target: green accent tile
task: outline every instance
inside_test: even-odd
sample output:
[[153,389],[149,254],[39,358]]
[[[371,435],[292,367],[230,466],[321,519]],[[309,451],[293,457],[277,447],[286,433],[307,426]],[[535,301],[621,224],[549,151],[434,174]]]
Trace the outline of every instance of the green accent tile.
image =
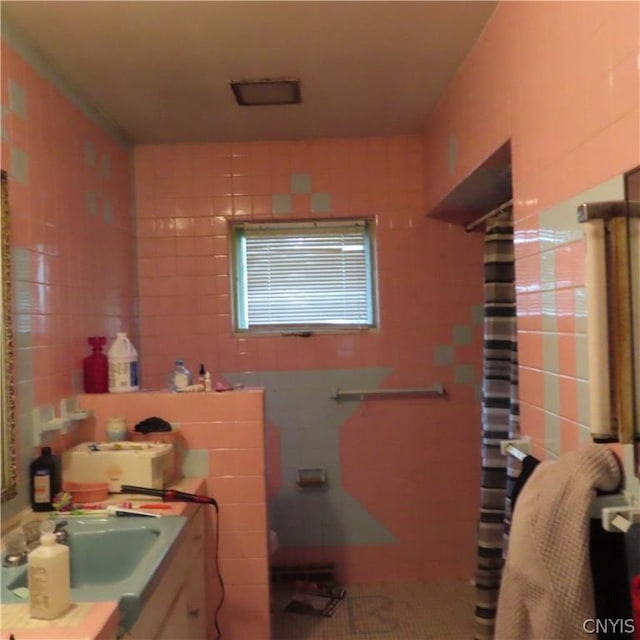
[[580,202],[591,201],[599,201],[620,200],[624,199],[625,194],[624,175],[617,175],[583,192],[579,197]]
[[582,427],[583,426],[579,425],[578,432],[578,444],[581,446],[592,442],[592,437],[590,429]]
[[[13,335],[14,347],[19,350],[31,347],[32,345],[32,314],[28,313],[21,313],[13,315]],[[22,288],[28,292],[28,287],[26,283],[22,283]]]
[[9,104],[11,112],[22,118],[27,118],[26,107],[26,102],[25,93],[23,87],[11,78],[9,81]]
[[560,411],[560,400],[559,379],[556,374],[549,372],[544,372],[543,378],[544,388],[544,408],[546,410],[559,415]]
[[292,211],[292,202],[290,194],[274,194],[271,196],[272,204],[272,214],[290,214]]
[[290,178],[291,192],[294,193],[311,193],[311,176],[306,173],[293,173]]
[[311,197],[311,209],[312,213],[326,213],[332,211],[332,203],[331,194],[322,192],[320,193],[313,193]]
[[26,184],[28,183],[28,157],[27,153],[15,147],[11,147],[11,168],[10,175],[17,181]]
[[555,289],[557,285],[556,279],[555,258],[555,253],[548,251],[541,254],[541,289],[544,291]]
[[92,191],[86,191],[86,198],[87,214],[92,217],[96,216],[98,212],[98,208],[97,197],[96,193]]
[[453,346],[449,345],[437,345],[434,349],[434,364],[439,365],[452,365],[454,361],[454,350]]
[[209,450],[204,450],[190,449],[184,451],[182,470],[184,477],[209,477]]
[[548,450],[557,455],[560,455],[561,451],[560,419],[559,415],[545,411],[545,446]]
[[584,236],[584,226],[578,222],[576,212],[579,205],[585,202],[598,202],[624,199],[624,182],[622,176],[616,176],[561,202],[541,212],[539,216],[540,226],[540,250],[543,252],[551,248],[582,240]]
[[4,121],[4,116],[10,113],[10,108],[5,105],[0,105],[0,118],[3,118],[0,121],[0,137],[2,141],[7,142],[10,140],[9,131],[5,128]]
[[471,316],[473,325],[482,325],[484,321],[484,305],[474,305],[471,309]]
[[557,334],[543,334],[543,364],[545,371],[556,373],[558,373],[559,369],[558,338]]
[[103,204],[103,218],[106,224],[111,224],[113,220],[113,212],[111,203],[105,201]]
[[33,368],[33,353],[31,349],[21,348],[16,350],[15,359],[16,376],[18,380],[32,380],[34,375]]
[[588,343],[586,334],[578,334],[575,336],[576,352],[576,377],[584,379],[588,379],[589,375],[588,366]]
[[555,247],[582,239],[584,230],[580,223],[578,223],[576,213],[577,205],[573,206],[570,202],[564,201],[545,211],[541,212],[539,217],[540,223],[540,245],[541,251],[545,251]]
[[[26,249],[19,247],[14,247],[11,251],[11,257],[12,263],[11,265],[13,278],[14,282],[31,282],[31,259],[30,252]],[[20,301],[19,298],[16,302],[16,310],[19,311],[24,310],[19,305]],[[26,301],[30,303],[30,295]],[[31,311],[30,305],[27,310]]]
[[557,331],[556,297],[556,293],[555,290],[542,291],[541,297],[542,299],[542,328],[547,331]]
[[454,368],[454,384],[473,384],[476,382],[475,378],[474,369],[473,365],[465,364],[460,365],[456,365]]
[[454,325],[453,330],[453,341],[454,345],[459,346],[468,345],[472,344],[472,331],[471,326],[467,325]]
[[84,159],[87,166],[91,167],[95,167],[96,163],[96,154],[94,146],[91,140],[85,140],[84,145]]
[[579,380],[577,382],[577,416],[579,424],[587,429],[590,428],[589,384],[587,380]]
[[103,154],[101,162],[101,177],[106,180],[110,179],[111,173],[111,167],[110,158],[107,154]]
[[587,315],[586,292],[585,287],[579,287],[574,290],[574,302],[575,324],[576,332],[581,333],[586,333],[587,329]]
[[483,384],[479,383],[475,385],[475,397],[477,402],[482,403],[483,399],[483,392],[482,385]]

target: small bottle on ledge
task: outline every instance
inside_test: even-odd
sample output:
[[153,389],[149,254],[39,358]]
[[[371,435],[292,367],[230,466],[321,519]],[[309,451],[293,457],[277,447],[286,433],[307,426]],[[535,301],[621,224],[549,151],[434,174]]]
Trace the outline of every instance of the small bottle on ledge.
[[181,359],[177,359],[174,369],[169,376],[169,387],[172,391],[177,392],[181,391],[192,384],[192,378],[191,373],[184,365],[184,361]]
[[106,337],[102,336],[88,337],[88,342],[92,349],[92,354],[86,357],[83,361],[84,387],[85,393],[108,393],[109,371],[108,360],[107,355],[103,352],[103,348],[107,341]]

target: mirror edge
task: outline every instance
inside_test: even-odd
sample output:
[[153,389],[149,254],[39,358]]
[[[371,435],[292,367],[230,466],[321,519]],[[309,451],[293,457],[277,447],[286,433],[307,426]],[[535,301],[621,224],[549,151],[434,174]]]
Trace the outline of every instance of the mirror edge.
[[2,398],[1,417],[2,439],[2,478],[0,502],[4,503],[17,496],[16,437],[15,412],[14,363],[12,316],[11,248],[7,172],[2,170],[0,174],[1,192],[0,235],[0,292],[1,366],[0,370]]

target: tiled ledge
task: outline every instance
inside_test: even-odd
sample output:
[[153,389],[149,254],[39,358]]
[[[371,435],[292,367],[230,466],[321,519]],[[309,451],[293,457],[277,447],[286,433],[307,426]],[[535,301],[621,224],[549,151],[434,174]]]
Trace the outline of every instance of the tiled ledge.
[[107,418],[116,415],[125,416],[130,430],[140,421],[153,416],[158,416],[171,423],[192,423],[196,422],[223,423],[262,421],[264,413],[264,392],[262,388],[247,388],[221,392],[173,393],[169,391],[143,391],[119,394],[82,394],[78,396],[78,407],[86,409],[92,409],[95,420],[95,433],[92,437],[98,440],[104,439],[104,428]]

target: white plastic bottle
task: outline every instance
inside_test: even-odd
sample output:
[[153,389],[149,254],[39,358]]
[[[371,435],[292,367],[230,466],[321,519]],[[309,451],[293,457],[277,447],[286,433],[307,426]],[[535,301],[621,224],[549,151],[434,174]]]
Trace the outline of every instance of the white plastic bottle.
[[130,392],[139,390],[138,375],[138,355],[136,350],[124,332],[119,332],[108,350],[109,380],[109,392],[114,393]]
[[192,376],[190,371],[186,368],[182,359],[177,359],[175,365],[174,369],[169,376],[169,388],[173,391],[181,391],[192,384]]
[[53,521],[47,520],[41,524],[41,545],[28,554],[28,584],[30,600],[29,605],[29,613],[31,617],[42,619],[55,619],[64,613],[70,606],[70,559],[68,547],[58,543],[54,533],[55,525]]

